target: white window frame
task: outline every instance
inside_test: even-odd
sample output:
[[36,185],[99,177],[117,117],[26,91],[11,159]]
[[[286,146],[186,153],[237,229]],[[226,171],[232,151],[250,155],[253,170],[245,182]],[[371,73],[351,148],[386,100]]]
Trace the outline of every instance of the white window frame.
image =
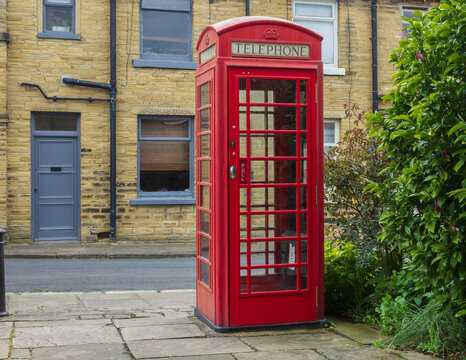
[[[334,62],[330,64],[331,63],[324,63],[324,75],[345,75],[345,68],[338,68],[338,2],[335,0],[294,0],[292,4],[292,19],[294,23],[296,19],[297,20],[309,20],[325,22],[332,22],[334,26],[334,38],[333,45]],[[296,16],[296,4],[310,4],[332,6],[333,18],[314,17],[308,16]]]
[[[423,14],[429,10],[429,7],[420,6],[414,5],[404,4],[400,6],[400,12],[401,16],[404,16],[404,11],[407,10],[413,11],[415,10],[419,10]],[[409,25],[409,23],[403,19],[401,19],[401,38],[405,38],[403,35],[403,30],[405,26]]]
[[[324,142],[324,144],[323,145],[325,150],[325,146],[333,147],[338,146],[338,144],[340,140],[340,120],[336,119],[324,119],[324,124],[327,123],[331,123],[335,124],[335,142],[329,143]],[[325,134],[324,136],[324,140],[325,142]],[[324,132],[325,130],[325,125],[324,127]]]

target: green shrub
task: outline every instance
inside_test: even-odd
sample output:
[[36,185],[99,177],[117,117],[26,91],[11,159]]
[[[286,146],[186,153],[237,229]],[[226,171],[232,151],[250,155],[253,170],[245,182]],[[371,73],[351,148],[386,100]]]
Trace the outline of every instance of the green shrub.
[[342,315],[354,318],[361,318],[365,313],[364,309],[368,306],[368,297],[372,292],[374,288],[372,281],[377,271],[377,263],[374,259],[370,262],[360,262],[358,253],[355,245],[348,242],[336,241],[327,241],[325,244],[325,310],[328,315]]

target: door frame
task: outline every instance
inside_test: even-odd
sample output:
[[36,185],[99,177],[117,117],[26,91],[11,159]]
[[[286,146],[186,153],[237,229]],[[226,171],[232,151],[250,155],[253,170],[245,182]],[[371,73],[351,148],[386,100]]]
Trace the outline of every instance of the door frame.
[[[74,112],[39,112],[31,112],[31,127],[30,150],[30,195],[31,217],[31,241],[36,243],[45,242],[57,243],[60,242],[79,242],[81,238],[81,155],[81,114]],[[76,201],[75,206],[77,210],[75,215],[76,229],[76,239],[52,240],[39,240],[35,237],[38,230],[38,209],[36,209],[37,202],[34,187],[36,181],[34,167],[36,163],[36,155],[34,148],[37,138],[75,138],[77,141],[77,155],[75,179],[76,179]],[[41,131],[35,130],[36,115],[40,115],[50,114],[57,115],[61,114],[76,115],[76,131]]]
[[[317,164],[317,148],[320,144],[319,135],[319,116],[317,86],[320,79],[317,69],[295,69],[291,70],[280,68],[257,68],[249,66],[243,67],[228,67],[227,74],[229,84],[228,93],[228,125],[236,124],[236,129],[228,128],[228,144],[234,138],[238,144],[235,151],[239,156],[233,156],[232,150],[228,147],[228,167],[237,166],[237,176],[235,182],[229,179],[229,208],[230,216],[228,238],[230,256],[229,261],[230,284],[229,288],[230,326],[254,326],[254,323],[243,323],[239,321],[237,315],[240,310],[234,307],[240,307],[244,313],[252,315],[249,307],[254,308],[262,307],[270,311],[271,307],[264,302],[264,298],[269,297],[270,301],[276,301],[276,311],[279,311],[280,306],[291,306],[294,298],[306,298],[302,303],[307,302],[310,306],[306,315],[302,317],[291,315],[293,310],[288,309],[289,322],[312,322],[317,320],[318,314],[317,286],[319,282],[318,251],[318,229],[316,225],[319,214],[317,206],[317,192],[313,191],[314,187],[320,186],[318,177]],[[239,101],[237,93],[239,72],[246,72],[246,77],[268,78],[287,79],[288,75],[282,74],[288,70],[290,79],[305,78],[309,80],[308,91],[309,104],[307,104],[309,113],[308,136],[309,141],[308,166],[309,171],[308,184],[308,213],[307,236],[308,246],[307,250],[308,256],[308,289],[304,289],[294,292],[272,293],[274,292],[243,295],[239,294],[239,281],[240,263],[238,255],[240,250],[239,239],[240,218],[236,214],[239,208],[239,178],[241,174],[240,165],[239,132],[239,121],[235,117],[238,111]],[[283,323],[284,317],[279,316],[268,324]],[[279,70],[281,74],[273,74],[274,70]],[[316,208],[310,206],[315,203]],[[242,301],[244,306],[239,306]],[[270,71],[270,75],[265,73]]]

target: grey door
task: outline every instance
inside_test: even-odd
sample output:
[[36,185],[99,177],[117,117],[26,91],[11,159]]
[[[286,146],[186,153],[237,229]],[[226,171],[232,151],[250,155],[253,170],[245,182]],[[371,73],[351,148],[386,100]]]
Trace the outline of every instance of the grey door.
[[80,172],[79,141],[78,137],[53,136],[37,136],[33,136],[32,153],[32,232],[34,241],[77,241],[79,237],[80,217],[79,195],[80,191]]

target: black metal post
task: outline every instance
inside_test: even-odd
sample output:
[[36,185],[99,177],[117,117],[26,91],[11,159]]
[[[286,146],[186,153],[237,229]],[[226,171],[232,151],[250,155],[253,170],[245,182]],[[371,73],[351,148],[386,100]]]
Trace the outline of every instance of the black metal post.
[[116,110],[117,83],[116,76],[116,0],[111,0],[110,3],[110,73],[111,77],[110,86],[111,84],[110,96],[111,100],[110,105],[110,241],[116,241],[116,217],[117,213],[116,206]]
[[4,243],[3,238],[6,233],[6,230],[0,228],[0,317],[7,316],[9,315],[7,311],[6,310],[5,287],[5,277],[4,254]]
[[372,99],[373,101],[373,112],[378,111],[378,103],[379,99],[378,88],[378,62],[377,39],[377,0],[372,0],[371,5],[371,14],[372,36],[372,74],[373,92],[372,90],[373,95]]

